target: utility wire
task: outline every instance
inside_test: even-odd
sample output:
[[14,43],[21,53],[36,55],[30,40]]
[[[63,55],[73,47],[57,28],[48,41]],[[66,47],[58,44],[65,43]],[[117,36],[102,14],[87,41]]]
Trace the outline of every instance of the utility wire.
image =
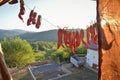
[[29,6],[24,3],[25,6],[30,10],[32,10]]
[[60,28],[60,27],[55,25],[46,19],[44,18],[42,18],[42,19],[50,24],[55,27]]

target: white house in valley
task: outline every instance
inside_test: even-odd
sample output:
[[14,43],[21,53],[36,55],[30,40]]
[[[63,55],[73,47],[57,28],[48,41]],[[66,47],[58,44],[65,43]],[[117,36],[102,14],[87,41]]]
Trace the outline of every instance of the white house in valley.
[[96,45],[91,41],[88,42],[90,43],[89,46],[87,48],[86,63],[86,65],[97,70],[98,68],[98,45]]

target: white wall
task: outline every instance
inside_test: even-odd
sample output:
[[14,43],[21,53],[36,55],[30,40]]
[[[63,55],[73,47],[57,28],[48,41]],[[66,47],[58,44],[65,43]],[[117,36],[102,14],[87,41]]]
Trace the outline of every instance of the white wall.
[[93,64],[94,63],[98,65],[98,51],[97,50],[87,49],[86,62],[91,68]]

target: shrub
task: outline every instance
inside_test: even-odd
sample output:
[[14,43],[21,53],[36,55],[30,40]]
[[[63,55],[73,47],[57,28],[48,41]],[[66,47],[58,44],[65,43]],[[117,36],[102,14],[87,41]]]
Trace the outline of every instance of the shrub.
[[25,40],[20,39],[22,38],[17,37],[15,38],[10,38],[8,41],[5,37],[1,42],[5,58],[5,60],[8,66],[10,67],[14,67],[23,66],[31,62],[34,62],[35,60],[34,54],[32,48],[29,43]]

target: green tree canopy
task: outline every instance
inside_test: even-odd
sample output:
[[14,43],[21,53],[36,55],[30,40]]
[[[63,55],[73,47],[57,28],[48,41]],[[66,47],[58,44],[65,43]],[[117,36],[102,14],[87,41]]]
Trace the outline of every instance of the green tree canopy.
[[8,41],[5,37],[1,42],[2,46],[6,62],[9,67],[15,67],[18,66],[16,67],[26,65],[28,63],[36,61],[35,60],[34,54],[31,46],[26,40],[22,40],[21,38],[17,37],[15,38],[10,38]]

